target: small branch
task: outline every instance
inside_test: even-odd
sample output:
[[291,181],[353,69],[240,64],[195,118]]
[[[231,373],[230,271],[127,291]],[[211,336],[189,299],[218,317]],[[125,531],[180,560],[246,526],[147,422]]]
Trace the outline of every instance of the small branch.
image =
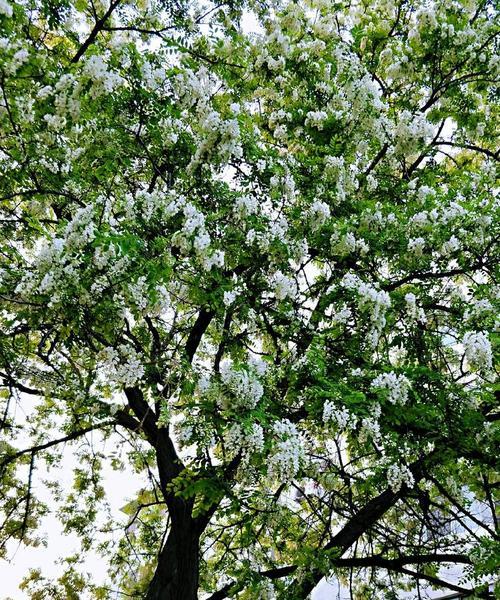
[[72,432],[72,433],[60,438],[42,444],[36,445],[26,449],[20,450],[10,455],[4,455],[3,459],[0,463],[0,467],[2,468],[13,462],[18,458],[26,454],[31,454],[33,455],[56,445],[70,441],[82,436],[92,431],[114,424],[115,420],[110,420]]
[[213,311],[202,308],[199,313],[195,323],[188,337],[185,348],[185,351],[189,361],[192,362],[194,355],[205,332],[214,316],[214,312]]
[[366,177],[372,172],[377,165],[384,157],[387,152],[388,148],[388,144],[386,142],[374,158],[363,175]]
[[120,2],[120,0],[116,0],[113,2],[111,2],[109,7],[105,14],[95,23],[94,27],[88,37],[71,60],[71,63],[77,63],[84,54],[89,47],[94,41],[98,35],[103,29],[105,23],[111,15],[114,10]]
[[24,393],[32,395],[41,396],[43,395],[43,391],[33,388],[28,387],[21,383],[14,380],[12,376],[4,372],[0,372],[0,378],[3,378],[5,385],[6,383],[9,387],[13,387]]
[[466,149],[484,154],[489,157],[498,162],[500,154],[500,151],[494,152],[488,149],[480,147],[476,145],[472,144],[461,144],[453,142],[445,141],[439,141],[435,140],[432,144],[436,146],[448,146],[462,149]]

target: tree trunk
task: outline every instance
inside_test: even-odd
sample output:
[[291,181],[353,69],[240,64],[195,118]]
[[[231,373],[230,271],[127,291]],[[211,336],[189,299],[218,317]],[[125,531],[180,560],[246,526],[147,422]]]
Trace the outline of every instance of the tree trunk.
[[197,600],[197,595],[199,576],[199,534],[195,532],[192,523],[182,521],[173,525],[165,544],[159,555],[157,567],[146,596],[146,600]]

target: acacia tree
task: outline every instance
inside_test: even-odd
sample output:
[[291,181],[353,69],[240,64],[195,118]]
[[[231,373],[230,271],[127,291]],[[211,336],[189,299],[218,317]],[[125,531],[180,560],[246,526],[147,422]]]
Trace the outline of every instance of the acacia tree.
[[[99,586],[79,572],[77,557],[69,557],[66,573],[54,583],[33,571],[23,585],[32,598],[118,597],[110,589],[150,600],[248,598],[305,599],[324,575],[339,579],[356,598],[396,598],[399,590],[428,585],[489,597],[482,581],[498,565],[497,478],[498,435],[494,361],[496,281],[495,184],[499,69],[495,3],[482,0],[405,0],[276,2],[272,7],[252,6],[261,33],[246,33],[240,24],[241,6],[225,4],[207,7],[161,2],[0,0],[1,379],[1,553],[8,558],[9,540],[38,544],[37,527],[44,514],[57,512],[66,529],[81,536],[83,554],[96,553],[108,558],[110,582]],[[125,508],[127,520],[112,514],[104,528],[98,516],[106,507],[106,463],[145,484]],[[64,449],[77,457],[74,489],[64,491],[52,480],[53,501],[36,498],[49,469],[58,465]],[[463,565],[464,577],[459,581],[444,577],[441,565]]]

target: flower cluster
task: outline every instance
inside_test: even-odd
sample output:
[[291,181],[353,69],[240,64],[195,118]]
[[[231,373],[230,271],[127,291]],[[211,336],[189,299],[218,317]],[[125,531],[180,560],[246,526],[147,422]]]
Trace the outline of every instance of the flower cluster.
[[277,300],[284,300],[288,298],[292,300],[296,298],[298,290],[296,281],[292,278],[285,275],[280,271],[278,271],[271,277],[270,281],[271,287]]
[[262,451],[264,447],[264,433],[262,427],[256,423],[252,424],[251,428],[248,430],[238,423],[234,423],[227,431],[224,437],[224,443],[229,454],[234,456],[241,452],[244,459],[248,459],[251,455]]
[[491,370],[493,360],[491,344],[488,338],[488,334],[485,332],[466,332],[462,341],[464,348],[466,357],[470,366],[481,371],[487,371]]
[[[378,418],[379,414],[379,410],[377,410],[375,415],[366,417],[361,420],[361,426],[359,434],[359,438],[361,442],[365,442],[369,440],[373,440],[373,442],[378,443],[380,440],[381,433],[380,428],[380,424]],[[379,409],[381,408],[377,403],[375,406]]]
[[0,0],[0,14],[2,14],[8,17],[12,17],[13,11],[13,10],[10,4],[7,0]]
[[342,255],[358,252],[362,255],[366,255],[369,250],[369,246],[363,238],[357,239],[352,232],[347,232],[340,240],[336,233],[331,237],[332,248],[335,253]]
[[406,376],[402,375],[398,375],[393,372],[383,373],[377,376],[371,383],[371,388],[377,390],[386,390],[388,400],[393,404],[405,404],[408,399],[408,395],[410,387],[410,383]]
[[326,423],[333,423],[337,429],[342,430],[346,428],[353,429],[355,428],[357,419],[346,407],[337,407],[335,403],[329,400],[327,400],[324,405],[323,410],[323,421]]
[[400,491],[403,485],[405,485],[410,488],[414,485],[415,481],[413,475],[410,470],[406,465],[400,464],[391,464],[387,471],[387,482],[395,494]]
[[276,421],[273,426],[273,431],[279,440],[273,445],[273,450],[269,458],[268,469],[269,476],[280,481],[288,481],[294,478],[298,472],[305,459],[305,453],[302,441],[296,426],[289,421],[285,419],[280,421]]
[[238,405],[245,408],[250,409],[254,408],[263,396],[264,390],[262,385],[251,367],[245,369],[240,367],[236,368],[230,359],[225,359],[220,366],[220,372],[221,380],[234,396]]
[[321,227],[327,222],[331,215],[330,207],[324,202],[320,200],[315,200],[311,206],[308,211],[313,230],[319,229]]
[[258,209],[258,203],[256,198],[248,195],[239,196],[235,202],[234,210],[239,219],[242,220],[246,218],[250,215],[256,213]]
[[413,322],[419,321],[425,324],[426,320],[426,316],[423,309],[417,305],[417,299],[414,293],[407,293],[405,296],[406,308],[409,319]]
[[372,328],[369,334],[369,341],[373,348],[377,346],[381,332],[386,323],[386,311],[391,307],[391,301],[388,293],[377,289],[374,285],[364,282],[356,275],[350,273],[345,275],[340,284],[347,289],[355,291],[358,297],[358,304],[360,309],[368,309],[370,313]]
[[145,372],[144,366],[140,356],[130,345],[120,344],[117,348],[111,347],[104,348],[102,352],[103,364],[104,369],[108,376],[109,382],[125,387],[130,387],[136,384],[143,376]]
[[317,128],[318,130],[322,130],[325,122],[329,115],[324,111],[311,111],[307,113],[305,121],[305,125],[308,126]]
[[432,123],[431,125],[424,115],[413,114],[408,111],[401,111],[400,119],[395,130],[395,147],[397,153],[407,156],[415,152],[422,143],[432,135],[433,131]]
[[109,66],[104,56],[98,55],[91,55],[86,61],[84,65],[83,72],[92,82],[90,94],[93,98],[97,98],[102,95],[112,93],[116,88],[122,84],[123,80],[119,74],[109,69]]
[[409,252],[413,254],[418,257],[423,255],[426,243],[424,238],[420,237],[416,237],[418,238],[413,238],[409,239],[407,247]]

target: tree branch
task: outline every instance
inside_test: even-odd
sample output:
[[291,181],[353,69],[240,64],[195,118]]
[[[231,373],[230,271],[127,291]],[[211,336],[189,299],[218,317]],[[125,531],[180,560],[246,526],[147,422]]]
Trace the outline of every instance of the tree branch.
[[0,468],[3,468],[25,454],[31,454],[33,455],[56,445],[70,441],[82,436],[92,431],[114,424],[116,420],[111,420],[77,430],[61,438],[37,445],[18,451],[13,454],[6,454],[0,463]]
[[71,60],[71,63],[77,63],[84,54],[90,45],[93,43],[100,31],[102,31],[105,23],[111,15],[114,10],[120,2],[120,0],[115,0],[111,2],[109,7],[105,14],[95,23],[94,27],[88,37],[78,50]]
[[209,325],[214,315],[213,311],[202,308],[199,313],[195,323],[188,337],[186,344],[185,349],[189,362],[193,362],[192,361],[202,337]]

